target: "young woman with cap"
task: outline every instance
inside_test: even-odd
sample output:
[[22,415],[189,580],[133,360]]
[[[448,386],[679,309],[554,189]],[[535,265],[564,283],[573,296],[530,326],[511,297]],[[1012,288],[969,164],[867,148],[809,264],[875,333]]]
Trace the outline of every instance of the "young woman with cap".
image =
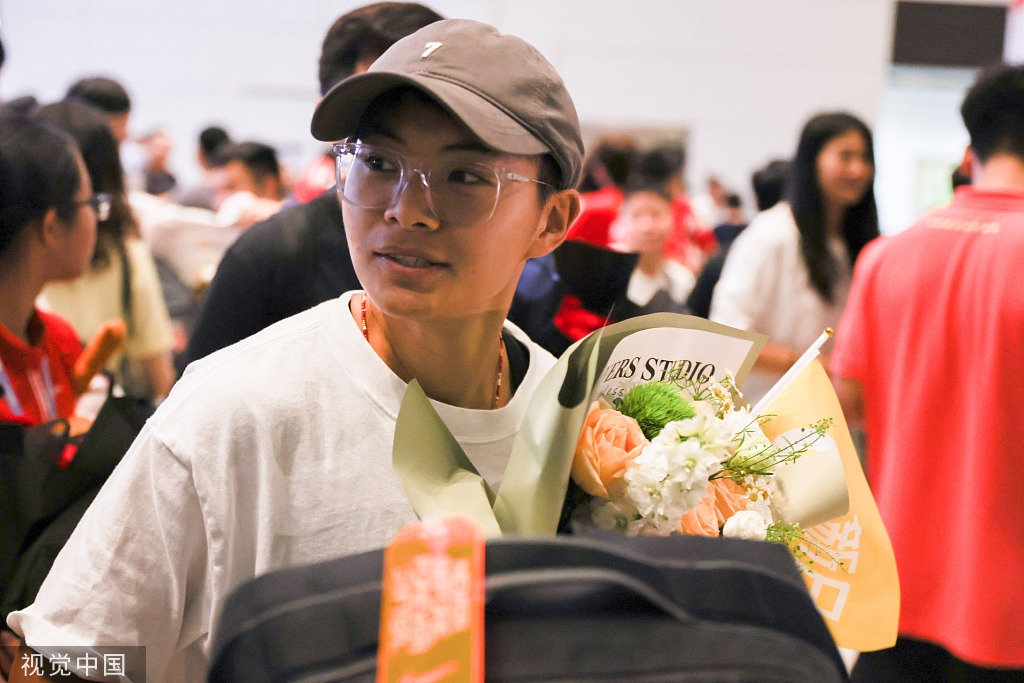
[[267,570],[380,547],[416,516],[390,463],[396,417],[408,381],[416,378],[477,469],[492,484],[499,482],[531,393],[554,360],[505,319],[524,262],[556,248],[576,214],[583,147],[576,111],[562,81],[547,61],[526,42],[470,20],[437,21],[395,44],[367,72],[339,83],[318,105],[311,125],[316,138],[337,143],[340,198],[352,260],[366,291],[352,292],[282,322],[192,365],[157,412],[86,515],[56,563],[33,606],[11,615],[9,622],[33,648],[50,653],[53,646],[115,644],[146,646],[145,673],[154,680],[186,680],[202,675],[208,655],[206,647],[224,597],[237,584]]

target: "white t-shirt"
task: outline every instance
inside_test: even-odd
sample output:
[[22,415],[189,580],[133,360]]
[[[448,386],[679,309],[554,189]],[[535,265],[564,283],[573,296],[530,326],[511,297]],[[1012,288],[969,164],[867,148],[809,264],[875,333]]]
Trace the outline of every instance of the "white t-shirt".
[[[136,238],[127,238],[124,243],[131,272],[131,332],[125,340],[124,352],[115,354],[105,368],[118,373],[123,355],[140,359],[172,351],[174,342],[171,323],[154,261],[146,246]],[[123,274],[121,261],[116,252],[111,252],[109,266],[99,271],[90,270],[75,280],[49,283],[42,291],[42,298],[45,305],[70,322],[81,339],[87,342],[103,323],[113,318],[127,319],[122,303]]]
[[692,271],[677,261],[666,259],[657,275],[651,276],[636,268],[630,278],[627,289],[627,298],[639,306],[646,306],[659,291],[665,291],[673,302],[677,304],[683,304],[694,287],[696,279]]
[[[732,244],[715,288],[710,309],[710,320],[734,327],[768,334],[769,343],[786,346],[801,353],[816,340],[826,327],[837,328],[844,308],[852,275],[848,252],[842,240],[833,237],[829,242],[829,248],[840,270],[834,288],[834,303],[827,304],[811,285],[807,268],[800,251],[800,235],[788,203],[780,202],[772,208],[758,214]],[[753,371],[743,388],[751,402],[770,388],[774,378],[762,377]]]
[[[356,553],[385,545],[401,527],[417,519],[391,464],[394,425],[406,386],[370,348],[348,310],[351,293],[282,321],[249,338],[192,364],[150,421],[96,499],[56,561],[34,604],[10,616],[8,622],[34,648],[49,653],[47,645],[146,645],[147,680],[195,681],[204,678],[210,637],[227,593],[242,582],[274,569]],[[508,405],[496,410],[468,410],[433,402],[439,414],[483,476],[493,483],[501,475],[531,395],[555,359],[508,322],[505,328],[529,348],[529,371]]]

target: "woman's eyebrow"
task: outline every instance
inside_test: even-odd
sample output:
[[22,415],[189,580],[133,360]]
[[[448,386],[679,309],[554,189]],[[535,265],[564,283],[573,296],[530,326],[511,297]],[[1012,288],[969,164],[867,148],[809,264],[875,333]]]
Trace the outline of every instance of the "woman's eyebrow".
[[474,140],[465,141],[453,143],[444,147],[444,151],[463,151],[476,152],[488,154],[501,155],[502,153],[489,147],[478,141]]

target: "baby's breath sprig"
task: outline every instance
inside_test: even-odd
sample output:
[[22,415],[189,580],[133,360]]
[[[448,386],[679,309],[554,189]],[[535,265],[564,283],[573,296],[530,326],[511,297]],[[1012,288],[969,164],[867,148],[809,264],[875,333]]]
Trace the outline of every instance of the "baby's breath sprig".
[[797,561],[802,571],[813,572],[815,561],[814,557],[805,550],[805,546],[810,546],[829,559],[846,573],[847,569],[845,561],[841,560],[829,549],[810,539],[800,525],[795,523],[774,523],[768,525],[765,540],[786,546]]
[[744,402],[744,395],[739,390],[734,377],[731,372],[726,372],[724,378],[720,380],[705,379],[701,381],[689,379],[680,379],[672,380],[677,386],[695,401],[704,401],[713,406],[716,417],[722,418],[728,413],[737,409],[738,403]]
[[738,481],[748,475],[771,475],[778,465],[796,460],[804,454],[820,439],[824,437],[833,424],[833,418],[824,418],[807,427],[800,428],[800,437],[793,440],[786,439],[785,445],[778,446],[765,442],[748,444],[754,432],[753,425],[759,418],[753,418],[750,423],[736,433],[733,439],[733,454],[724,462],[721,470],[710,478],[730,478]]

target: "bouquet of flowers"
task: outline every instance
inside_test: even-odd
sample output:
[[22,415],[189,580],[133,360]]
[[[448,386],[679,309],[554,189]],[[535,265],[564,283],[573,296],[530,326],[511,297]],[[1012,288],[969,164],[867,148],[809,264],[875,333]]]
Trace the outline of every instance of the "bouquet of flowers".
[[394,467],[412,506],[422,518],[459,513],[474,518],[487,535],[553,535],[570,521],[637,535],[697,534],[762,539],[786,544],[804,571],[809,592],[841,646],[864,650],[892,646],[898,617],[898,585],[892,551],[833,390],[814,346],[755,407],[744,406],[737,387],[751,369],[767,338],[688,316],[655,313],[604,327],[571,346],[540,381],[526,410],[500,485],[493,488],[476,470],[415,380],[410,383],[399,413],[392,456]]
[[590,407],[574,453],[571,475],[577,488],[577,514],[600,528],[635,535],[663,536],[678,533],[707,536],[725,536],[780,542],[799,554],[800,543],[806,544],[800,524],[788,518],[788,498],[773,476],[777,469],[812,451],[829,449],[830,417],[770,441],[759,426],[762,419],[736,403],[741,396],[730,373],[721,380],[661,380],[618,390],[619,395],[599,395]]

